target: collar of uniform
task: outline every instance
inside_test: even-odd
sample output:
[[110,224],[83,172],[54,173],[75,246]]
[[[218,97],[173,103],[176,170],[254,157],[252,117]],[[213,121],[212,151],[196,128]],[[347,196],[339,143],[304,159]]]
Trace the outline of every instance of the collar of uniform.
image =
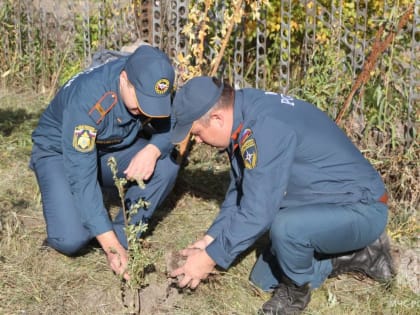
[[243,115],[242,111],[243,97],[243,93],[241,90],[237,90],[236,92],[235,90],[235,95],[233,113],[233,127],[231,135],[231,149],[232,153],[236,150],[237,146],[237,141],[239,134],[241,131],[243,124]]
[[125,106],[122,100],[119,102],[118,111],[116,111],[116,119],[119,125],[124,125],[129,123],[135,120],[139,121],[141,124],[142,120],[140,116],[135,116],[130,113]]
[[233,126],[232,130],[231,137],[232,140],[236,140],[238,135],[236,134],[240,131],[240,127],[242,124],[244,119],[243,116],[242,108],[243,102],[243,91],[241,90],[236,90],[235,92],[235,96],[233,112]]

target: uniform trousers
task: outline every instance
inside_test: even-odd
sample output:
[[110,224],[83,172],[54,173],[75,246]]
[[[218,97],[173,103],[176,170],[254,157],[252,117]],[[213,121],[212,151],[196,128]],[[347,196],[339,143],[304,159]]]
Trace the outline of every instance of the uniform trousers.
[[[69,183],[66,178],[62,154],[38,159],[32,166],[35,172],[40,189],[43,206],[43,212],[46,223],[48,245],[67,255],[76,255],[95,237],[83,224],[81,217],[81,210],[75,203]],[[146,223],[168,195],[174,186],[179,168],[178,163],[170,156],[158,160],[152,177],[147,181],[145,189],[141,189],[136,182],[128,182],[125,194],[125,201],[127,209],[141,198],[151,203],[146,209],[141,208],[136,215],[132,217],[130,222],[134,224],[141,222]],[[136,153],[149,143],[146,139],[139,138],[134,144],[127,148],[112,152],[99,152],[98,167],[98,176],[101,187],[115,189],[112,173],[107,163],[110,156],[114,156],[118,164],[118,178],[126,177],[123,173]],[[124,229],[124,218],[122,208],[112,222],[113,228],[121,244],[127,249],[127,241]]]
[[386,226],[388,214],[388,207],[382,202],[360,203],[342,205],[330,204],[319,204],[286,208],[280,210],[274,219],[270,229],[270,244],[258,258],[252,270],[250,277],[251,282],[268,292],[273,289],[281,282],[282,274],[286,276],[298,285],[309,283],[312,288],[317,288],[323,283],[332,271],[331,257],[343,254],[366,247],[380,237]]

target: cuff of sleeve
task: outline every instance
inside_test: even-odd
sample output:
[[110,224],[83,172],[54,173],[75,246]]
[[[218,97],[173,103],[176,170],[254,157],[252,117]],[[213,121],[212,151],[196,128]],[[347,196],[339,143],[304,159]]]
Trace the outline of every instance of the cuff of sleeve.
[[151,140],[150,139],[150,144],[152,144],[154,145],[160,150],[161,154],[161,158],[167,156],[173,147],[173,146],[170,142],[169,144],[166,138],[161,139],[159,136],[153,136]]
[[224,269],[228,269],[231,264],[235,258],[228,254],[223,247],[219,240],[219,238],[217,238],[210,244],[206,247],[206,251],[209,256],[216,262],[216,264]]
[[218,228],[214,225],[213,225],[207,230],[206,234],[210,236],[214,239],[216,239],[219,234],[221,229]]
[[85,227],[89,230],[92,235],[96,237],[96,236],[104,233],[109,231],[113,229],[112,223],[109,218],[108,216],[99,216],[94,219],[92,219],[85,223]]

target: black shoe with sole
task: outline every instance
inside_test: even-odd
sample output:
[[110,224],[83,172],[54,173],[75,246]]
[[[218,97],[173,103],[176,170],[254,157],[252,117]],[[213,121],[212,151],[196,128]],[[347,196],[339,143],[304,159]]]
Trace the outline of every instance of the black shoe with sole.
[[335,277],[341,274],[352,273],[359,273],[367,276],[377,281],[385,282],[391,280],[395,273],[392,256],[391,256],[389,240],[385,232],[377,239],[377,240],[368,246],[360,250],[355,251],[348,254],[336,257],[332,259],[333,270],[329,277],[330,278]]
[[278,287],[274,291],[272,298],[263,304],[259,314],[264,315],[296,315],[301,313],[305,309],[309,302],[311,296],[311,292],[309,284],[298,286],[290,281],[280,283]]

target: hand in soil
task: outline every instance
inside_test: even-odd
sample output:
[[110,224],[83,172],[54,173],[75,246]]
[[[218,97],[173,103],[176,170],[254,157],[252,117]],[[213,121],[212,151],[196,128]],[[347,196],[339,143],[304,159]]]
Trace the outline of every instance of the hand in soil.
[[213,260],[207,253],[204,249],[192,248],[188,248],[181,251],[180,250],[180,254],[186,258],[185,264],[171,272],[169,276],[178,278],[182,275],[182,279],[178,280],[178,286],[182,288],[185,287],[189,288],[194,289],[199,285],[202,280],[206,279],[209,275],[215,268],[216,264]]
[[123,249],[119,251],[109,251],[107,254],[106,252],[108,263],[111,268],[117,275],[122,275],[125,280],[129,280],[130,278],[127,272],[126,271],[128,263],[128,257],[127,252]]
[[[166,260],[167,274],[169,275],[175,270],[179,268],[185,264],[186,258],[187,257],[182,256],[179,251],[170,251],[166,256]],[[178,278],[177,280],[179,281],[180,279]]]

